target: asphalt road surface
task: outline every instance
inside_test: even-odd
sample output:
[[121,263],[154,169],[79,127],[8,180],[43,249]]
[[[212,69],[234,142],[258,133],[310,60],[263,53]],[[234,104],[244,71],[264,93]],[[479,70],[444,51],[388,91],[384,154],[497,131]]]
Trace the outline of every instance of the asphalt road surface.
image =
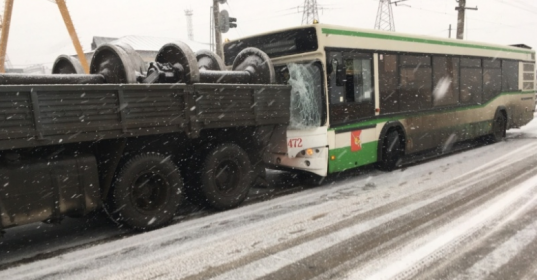
[[383,172],[368,168],[327,178],[320,186],[307,186],[289,173],[273,172],[270,176],[273,186],[252,191],[250,200],[242,207],[223,212],[194,209],[179,217],[168,227],[145,233],[131,233],[100,217],[67,221],[58,226],[35,224],[7,230],[5,237],[0,241],[0,279],[392,279],[537,279],[537,164],[537,125],[536,120],[523,129],[509,131],[507,139],[499,143],[479,147],[428,160],[410,164],[392,172]]

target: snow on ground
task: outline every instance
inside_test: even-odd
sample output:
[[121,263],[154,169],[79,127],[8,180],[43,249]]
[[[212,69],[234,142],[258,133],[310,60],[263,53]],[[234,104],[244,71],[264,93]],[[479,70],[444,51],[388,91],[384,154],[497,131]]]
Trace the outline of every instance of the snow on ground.
[[[161,229],[70,251],[0,271],[0,278],[5,279],[232,279],[252,279],[260,277],[268,279],[483,279],[497,274],[505,279],[527,275],[533,276],[533,258],[521,258],[537,251],[537,225],[533,218],[537,212],[537,120],[521,128],[510,130],[506,141],[481,147],[408,166],[392,172],[369,170],[345,173],[329,178],[319,187],[305,187],[303,191],[248,205],[235,209],[181,222]],[[285,188],[285,173],[273,173],[276,188]]]
[[[527,124],[527,125],[520,128],[520,131],[527,135],[537,136],[537,112],[535,113],[534,114],[534,120]],[[517,130],[513,130],[511,131],[515,131]],[[537,106],[536,109],[537,111]]]

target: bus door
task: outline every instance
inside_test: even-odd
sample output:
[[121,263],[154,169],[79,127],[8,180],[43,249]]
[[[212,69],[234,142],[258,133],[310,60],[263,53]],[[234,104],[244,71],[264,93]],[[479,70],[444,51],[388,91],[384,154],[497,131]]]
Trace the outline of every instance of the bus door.
[[363,53],[347,50],[327,50],[329,105],[329,126],[334,132],[331,136],[333,145],[330,149],[329,172],[336,172],[371,163],[376,161],[377,144],[376,125],[367,124],[363,122],[375,117],[375,100],[373,76],[373,54]]

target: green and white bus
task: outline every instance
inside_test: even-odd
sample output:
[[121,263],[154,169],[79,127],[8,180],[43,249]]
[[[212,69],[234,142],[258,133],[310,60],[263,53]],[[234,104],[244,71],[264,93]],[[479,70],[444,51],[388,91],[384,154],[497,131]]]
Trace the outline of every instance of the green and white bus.
[[506,129],[523,126],[532,119],[535,108],[535,52],[525,45],[507,46],[379,31],[358,29],[321,24],[314,24],[254,36],[228,42],[224,47],[226,65],[230,65],[241,50],[248,47],[256,47],[267,53],[275,66],[276,82],[293,85],[292,114],[289,126],[273,133],[271,147],[265,157],[266,162],[273,167],[297,169],[314,173],[322,176],[373,163],[389,170],[398,166],[405,155],[432,149],[449,150],[453,143],[485,136],[497,142],[504,137]]

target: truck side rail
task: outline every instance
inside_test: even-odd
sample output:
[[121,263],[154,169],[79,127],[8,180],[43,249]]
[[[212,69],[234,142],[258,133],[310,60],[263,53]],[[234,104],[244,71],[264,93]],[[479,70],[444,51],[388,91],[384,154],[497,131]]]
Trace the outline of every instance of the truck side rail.
[[290,87],[281,85],[207,84],[102,84],[98,85],[12,85],[0,86],[0,150],[37,147],[38,146],[101,140],[167,133],[184,132],[191,137],[197,137],[202,129],[262,125],[287,124],[289,120]]

